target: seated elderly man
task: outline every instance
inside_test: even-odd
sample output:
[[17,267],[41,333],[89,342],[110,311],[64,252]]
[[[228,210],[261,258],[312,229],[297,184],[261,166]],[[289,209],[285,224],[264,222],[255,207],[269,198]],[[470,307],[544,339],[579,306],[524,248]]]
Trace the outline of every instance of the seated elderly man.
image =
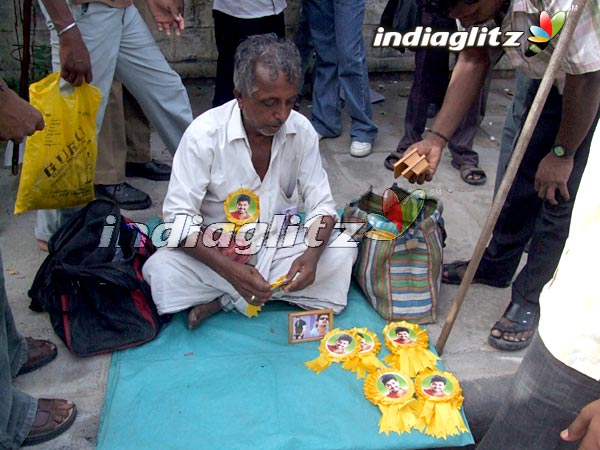
[[[203,320],[221,310],[236,310],[250,316],[274,295],[271,283],[279,279],[285,284],[276,297],[306,309],[331,307],[336,314],[345,308],[353,263],[357,252],[355,246],[339,244],[333,231],[337,215],[327,176],[321,164],[317,135],[309,121],[292,109],[296,98],[300,67],[299,54],[293,43],[280,40],[275,35],[257,35],[249,38],[238,47],[235,57],[234,84],[235,99],[198,117],[185,132],[174,158],[172,175],[163,208],[165,222],[173,221],[182,214],[196,222],[183,232],[180,247],[159,249],[145,264],[143,271],[160,314],[173,313],[189,308],[189,328],[194,328]],[[241,194],[249,194],[249,222],[235,219],[236,201]],[[307,219],[304,229],[298,226],[297,209],[301,200]],[[234,237],[227,248],[222,248],[223,237],[230,231]],[[219,240],[215,238],[215,228],[223,232]]]

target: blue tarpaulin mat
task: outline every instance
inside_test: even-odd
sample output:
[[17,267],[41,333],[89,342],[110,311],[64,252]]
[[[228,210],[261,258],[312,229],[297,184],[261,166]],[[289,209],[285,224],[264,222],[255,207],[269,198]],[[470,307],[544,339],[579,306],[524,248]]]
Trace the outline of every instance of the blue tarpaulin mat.
[[[250,319],[236,313],[220,313],[208,319],[193,331],[187,330],[187,313],[177,314],[162,330],[157,339],[140,347],[117,352],[112,355],[97,445],[98,450],[162,450],[351,450],[416,449],[461,446],[473,443],[471,433],[465,433],[442,440],[427,436],[415,430],[404,434],[391,433],[387,436],[378,432],[379,409],[366,399],[363,392],[363,381],[336,363],[317,375],[303,364],[319,356],[318,341],[288,344],[288,313],[297,310],[283,302],[271,302],[257,317]],[[386,323],[368,303],[358,288],[352,284],[347,308],[334,318],[334,328],[366,327],[377,334],[383,345],[379,357],[388,355],[381,332]]]

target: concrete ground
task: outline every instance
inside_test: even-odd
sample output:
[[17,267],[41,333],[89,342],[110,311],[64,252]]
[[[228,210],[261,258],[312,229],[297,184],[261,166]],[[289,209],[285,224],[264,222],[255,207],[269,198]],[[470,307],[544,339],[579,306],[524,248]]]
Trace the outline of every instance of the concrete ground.
[[[0,170],[0,189],[4,192],[0,220],[0,242],[8,297],[21,334],[53,339],[59,346],[58,360],[40,370],[17,378],[16,385],[33,396],[66,398],[76,402],[80,414],[72,428],[57,439],[33,448],[44,449],[87,450],[95,447],[110,359],[110,355],[82,358],[71,355],[53,332],[46,314],[34,313],[28,309],[29,301],[27,293],[37,269],[46,255],[37,249],[33,233],[36,213],[30,212],[17,216],[12,215],[19,179],[10,175],[10,169]],[[448,370],[456,374],[463,387],[467,416],[476,437],[481,435],[510,383],[510,379],[521,359],[524,352],[502,353],[486,344],[490,327],[500,316],[509,300],[511,290],[475,285],[470,288],[442,358]],[[423,186],[427,193],[443,200],[445,221],[448,237],[444,257],[445,261],[470,257],[491,205],[501,130],[513,87],[513,78],[495,78],[487,105],[487,113],[474,144],[480,155],[480,166],[486,170],[488,177],[487,185],[475,187],[465,184],[450,163],[449,152],[445,154],[434,180]],[[411,79],[389,75],[372,77],[371,87],[386,97],[385,101],[374,105],[374,118],[379,127],[379,133],[372,156],[358,160],[349,155],[350,138],[348,134],[349,122],[345,117],[344,135],[336,139],[326,139],[321,142],[321,152],[339,208],[362,193],[371,185],[379,194],[394,181],[393,174],[382,166],[386,156],[396,145],[403,133],[403,118]],[[157,216],[168,182],[155,182],[143,179],[129,179],[131,183],[149,193],[154,204],[149,210],[124,212],[138,222]],[[188,80],[187,86],[196,116],[208,108],[212,94],[212,84],[206,80]],[[437,323],[426,326],[432,341],[436,342],[458,287],[443,285],[437,310]],[[170,157],[157,135],[153,133],[152,146],[155,157],[168,161]],[[305,100],[301,111],[310,116],[310,104]],[[402,187],[412,188],[406,181],[399,180]]]

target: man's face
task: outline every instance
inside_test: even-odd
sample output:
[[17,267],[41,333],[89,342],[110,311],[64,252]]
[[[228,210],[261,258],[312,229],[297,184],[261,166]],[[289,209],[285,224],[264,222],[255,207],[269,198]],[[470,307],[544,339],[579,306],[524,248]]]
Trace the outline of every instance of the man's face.
[[338,339],[335,344],[335,347],[338,352],[343,352],[349,344],[348,340]]
[[477,24],[481,24],[496,17],[502,7],[504,0],[477,0],[479,1],[467,0],[468,3],[463,0],[459,0],[455,6],[449,10],[449,15],[453,18],[458,19],[463,27],[469,27]]
[[386,388],[388,389],[390,393],[396,393],[400,391],[400,386],[398,381],[394,378],[389,380],[385,383]]
[[402,341],[407,341],[410,339],[410,335],[409,332],[405,331],[400,331],[398,332],[397,333],[397,338]]
[[257,62],[255,70],[256,79],[255,86],[257,90],[249,97],[242,96],[238,91],[234,92],[243,116],[244,126],[248,134],[267,136],[272,136],[277,133],[290,114],[297,95],[297,84],[288,82],[285,74],[280,73],[276,80],[270,80],[268,68],[264,65]]
[[434,381],[430,383],[430,387],[434,394],[439,396],[443,395],[443,392],[445,388],[445,384],[443,382],[439,381]]
[[318,326],[325,327],[327,326],[329,321],[328,316],[320,316],[318,320]]
[[249,203],[248,201],[243,200],[237,202],[237,211],[240,215],[244,215],[247,214]]

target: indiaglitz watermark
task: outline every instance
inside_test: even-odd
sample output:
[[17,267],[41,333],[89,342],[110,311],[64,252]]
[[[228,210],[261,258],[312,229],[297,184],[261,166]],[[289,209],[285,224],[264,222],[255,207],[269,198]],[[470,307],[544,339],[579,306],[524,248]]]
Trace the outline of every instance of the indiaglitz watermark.
[[491,29],[484,27],[472,27],[468,30],[451,32],[447,31],[435,31],[430,27],[417,26],[414,30],[403,33],[395,31],[387,31],[382,27],[378,28],[373,40],[373,47],[390,47],[423,48],[431,47],[438,48],[445,48],[454,52],[459,52],[468,47],[519,47],[519,41],[524,33],[520,31],[502,31],[499,26]]
[[[197,246],[200,239],[203,245],[210,248],[215,247],[227,248],[234,244],[236,253],[247,255],[255,254],[262,248],[282,248],[291,247],[298,242],[298,237],[303,236],[304,243],[310,247],[319,247],[327,243],[318,239],[318,231],[325,226],[321,216],[317,216],[301,235],[300,232],[304,225],[300,216],[295,214],[276,214],[270,223],[254,222],[237,227],[229,222],[213,223],[208,226],[204,225],[202,216],[198,215],[177,214],[172,222],[161,222],[150,231],[146,223],[122,223],[122,227],[140,230],[133,247],[142,247],[144,236],[148,236],[156,248],[168,247],[173,248],[183,247],[192,248]],[[366,225],[360,222],[338,223],[334,226],[342,232],[327,245],[331,248],[355,248],[359,243],[352,238]],[[118,219],[113,215],[107,215],[98,247],[106,248],[117,245],[119,229],[116,225]]]

